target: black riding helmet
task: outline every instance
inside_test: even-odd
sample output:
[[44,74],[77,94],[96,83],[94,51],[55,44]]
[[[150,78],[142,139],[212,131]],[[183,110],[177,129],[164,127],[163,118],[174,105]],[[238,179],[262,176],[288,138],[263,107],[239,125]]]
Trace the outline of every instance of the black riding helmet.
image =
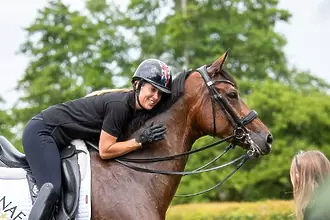
[[161,91],[168,94],[171,94],[171,90],[172,76],[170,70],[167,65],[163,62],[159,60],[155,59],[147,59],[142,62],[137,68],[132,78],[132,83],[137,80],[143,80],[151,84]]

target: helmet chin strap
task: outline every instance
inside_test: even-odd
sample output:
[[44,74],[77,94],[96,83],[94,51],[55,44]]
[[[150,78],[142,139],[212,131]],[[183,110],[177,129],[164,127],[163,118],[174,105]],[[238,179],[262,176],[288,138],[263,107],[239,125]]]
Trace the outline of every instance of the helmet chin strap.
[[136,90],[134,87],[136,99],[138,104],[143,110],[148,110],[144,108],[140,102],[139,95],[140,95],[140,91],[142,86],[142,82],[143,83],[141,79],[138,83],[138,86]]

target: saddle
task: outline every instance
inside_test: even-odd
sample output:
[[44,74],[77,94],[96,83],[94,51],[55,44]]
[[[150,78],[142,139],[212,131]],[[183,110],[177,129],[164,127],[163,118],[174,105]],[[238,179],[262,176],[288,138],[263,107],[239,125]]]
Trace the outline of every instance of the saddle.
[[[61,158],[62,176],[62,182],[61,197],[57,206],[55,213],[55,219],[68,220],[74,219],[78,209],[79,199],[80,186],[81,182],[81,176],[79,170],[78,157],[78,153],[81,153],[83,151],[78,151],[74,145],[70,144],[68,147],[64,148],[60,151]],[[32,203],[33,205],[39,193],[39,190],[36,185],[36,182],[32,174],[27,161],[25,155],[21,153],[4,137],[0,135],[0,166],[4,166],[14,168],[20,168],[24,169],[27,173],[26,177],[28,181],[31,197]]]

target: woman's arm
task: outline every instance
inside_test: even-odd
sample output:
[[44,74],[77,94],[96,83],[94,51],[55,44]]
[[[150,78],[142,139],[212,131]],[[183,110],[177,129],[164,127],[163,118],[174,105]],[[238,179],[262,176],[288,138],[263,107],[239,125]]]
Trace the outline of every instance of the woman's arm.
[[118,157],[125,154],[137,149],[141,147],[141,143],[138,143],[135,138],[131,139],[127,141],[119,142],[117,142],[117,138],[102,130],[100,135],[99,146],[99,153],[101,158],[104,159],[109,159],[113,158]]
[[141,147],[145,144],[164,139],[166,131],[166,127],[164,125],[160,124],[153,125],[153,122],[149,127],[145,128],[143,132],[137,137],[129,140],[121,142],[117,142],[117,138],[103,130],[101,132],[99,144],[99,153],[102,159],[109,159],[117,157],[130,152],[137,149]]

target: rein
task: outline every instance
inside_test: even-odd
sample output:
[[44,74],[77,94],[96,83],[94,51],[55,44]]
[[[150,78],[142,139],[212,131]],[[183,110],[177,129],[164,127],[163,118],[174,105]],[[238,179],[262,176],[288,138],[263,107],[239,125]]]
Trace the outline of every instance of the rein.
[[[179,154],[168,156],[148,158],[130,158],[120,157],[113,160],[131,169],[142,172],[150,173],[154,173],[166,175],[178,175],[183,176],[187,175],[200,174],[200,173],[214,171],[233,164],[238,163],[233,171],[228,174],[225,178],[221,180],[214,186],[200,192],[182,195],[180,194],[174,195],[177,197],[187,197],[199,195],[210,191],[221,185],[221,184],[227,180],[242,167],[247,160],[252,157],[260,154],[260,150],[250,137],[248,130],[244,127],[258,117],[257,112],[253,110],[244,117],[243,118],[239,118],[223,96],[216,90],[215,84],[220,83],[227,83],[235,86],[230,80],[211,80],[207,72],[206,65],[194,70],[200,73],[211,95],[213,122],[213,132],[216,136],[216,121],[215,104],[218,104],[232,124],[234,128],[233,135],[227,137],[221,140],[200,148]],[[162,161],[167,161],[202,151],[215,146],[228,140],[232,140],[230,144],[225,148],[223,152],[206,164],[194,170],[190,171],[178,172],[144,168],[129,163],[150,163]],[[235,148],[237,142],[248,145],[250,147],[248,151],[239,157],[225,164],[206,169],[204,169],[220,158],[231,149]],[[89,145],[97,149],[97,147],[89,142],[85,142]]]
[[[217,145],[233,138],[233,135],[220,140],[206,146],[186,152],[180,154],[176,154],[169,156],[158,157],[148,158],[129,158],[121,157],[117,158],[117,160],[126,162],[143,163],[150,163],[162,161],[166,161],[179,158],[185,156],[199,152],[215,146]],[[224,151],[226,152],[230,149],[226,150]]]

